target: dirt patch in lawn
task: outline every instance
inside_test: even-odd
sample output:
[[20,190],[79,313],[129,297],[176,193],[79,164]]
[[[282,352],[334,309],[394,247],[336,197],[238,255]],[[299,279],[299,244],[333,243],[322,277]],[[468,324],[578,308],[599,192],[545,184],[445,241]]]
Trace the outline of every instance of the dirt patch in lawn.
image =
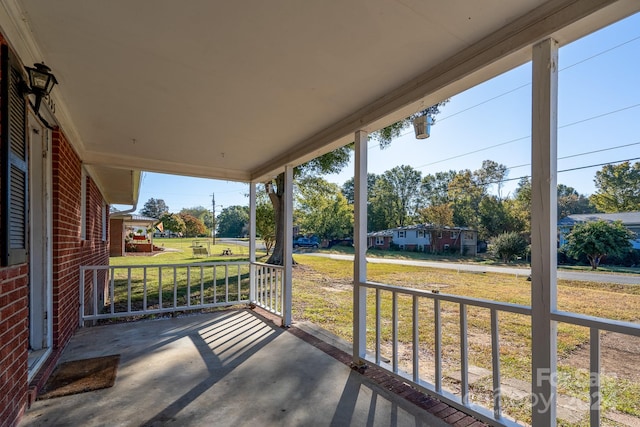
[[[630,380],[636,382],[640,382],[640,345],[640,337],[635,337],[617,333],[605,332],[601,334],[600,346],[601,354],[601,373],[611,377],[616,377]],[[563,364],[588,370],[590,361],[590,345],[587,343],[579,347],[567,357],[559,361]]]

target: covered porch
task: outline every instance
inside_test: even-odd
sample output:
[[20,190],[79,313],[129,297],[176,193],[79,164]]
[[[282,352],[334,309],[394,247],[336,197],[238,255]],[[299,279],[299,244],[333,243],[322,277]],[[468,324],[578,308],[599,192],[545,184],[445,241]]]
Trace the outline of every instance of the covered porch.
[[[640,10],[636,1],[567,0],[507,2],[393,2],[279,3],[279,8],[264,2],[194,2],[191,9],[173,2],[53,2],[41,0],[3,1],[0,18],[3,33],[24,65],[46,60],[60,81],[42,111],[49,123],[64,130],[82,162],[81,176],[90,175],[107,202],[136,204],[140,170],[250,182],[251,230],[250,260],[244,266],[222,266],[222,278],[213,270],[211,294],[206,294],[205,266],[187,267],[186,294],[179,294],[175,267],[167,294],[159,278],[158,302],[147,300],[151,284],[146,275],[136,281],[144,295],[141,307],[131,305],[132,275],[122,281],[128,295],[119,307],[114,304],[115,274],[106,266],[80,268],[79,324],[121,315],[152,314],[241,303],[255,304],[279,315],[279,324],[291,327],[293,171],[296,166],[351,143],[355,142],[354,205],[353,343],[348,361],[360,370],[368,365],[437,398],[492,425],[515,425],[501,407],[500,324],[512,314],[526,318],[531,330],[531,416],[533,426],[552,426],[557,424],[557,323],[575,324],[589,329],[591,386],[585,398],[591,425],[600,426],[600,333],[605,330],[640,337],[638,325],[558,311],[556,302],[557,110],[558,48]],[[367,276],[367,141],[371,133],[531,60],[532,64],[531,148],[532,192],[531,306],[501,303],[372,283]],[[114,423],[143,425],[226,424],[343,425],[353,423],[379,425],[438,425],[438,420],[358,376],[348,366],[244,310],[211,315],[79,329],[60,360],[116,353],[122,354],[121,372],[114,389],[35,403],[25,416],[24,425]],[[256,264],[256,185],[284,174],[284,266],[277,268]],[[493,404],[480,407],[470,395],[468,328],[470,308],[490,313]],[[460,387],[454,394],[442,387],[441,307],[445,302],[458,305]],[[434,379],[421,377],[419,329],[433,327]],[[412,327],[412,365],[399,366],[398,329]],[[391,358],[381,356],[380,323],[392,325]],[[412,300],[411,315],[401,321],[397,309],[398,299]],[[77,308],[57,315],[56,324],[78,314]],[[49,251],[51,270],[59,271],[63,263]],[[383,317],[381,299],[390,300],[391,315]],[[58,303],[76,304],[76,295]],[[49,302],[60,293],[48,290]],[[106,312],[97,304],[104,295]],[[237,288],[228,285],[237,276]]]
[[[345,352],[330,346],[317,347],[309,343],[310,335],[298,328],[284,329],[277,327],[270,318],[248,309],[230,309],[220,312],[80,329],[72,338],[60,362],[117,354],[121,355],[116,382],[112,388],[36,402],[22,419],[21,426],[78,425],[88,426],[111,425],[166,425],[239,426],[243,425],[324,426],[368,425],[375,426],[447,426],[466,417],[462,414],[447,407],[417,392],[411,396],[413,401],[397,394],[397,390],[388,390],[392,380],[387,378],[386,386],[348,367],[350,356]],[[457,414],[446,423],[432,411],[444,418]]]

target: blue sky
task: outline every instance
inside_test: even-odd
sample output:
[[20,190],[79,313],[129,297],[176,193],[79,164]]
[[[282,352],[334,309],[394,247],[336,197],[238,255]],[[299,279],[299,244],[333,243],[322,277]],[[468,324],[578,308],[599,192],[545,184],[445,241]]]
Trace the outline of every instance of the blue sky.
[[[558,182],[572,187],[587,196],[595,191],[593,177],[602,164],[640,158],[640,13],[559,49],[558,170]],[[369,142],[369,172],[379,174],[398,165],[410,165],[425,175],[447,170],[480,169],[483,160],[490,159],[508,166],[509,174],[502,190],[503,196],[513,192],[519,177],[530,175],[530,132],[531,66],[526,64],[456,96],[442,110],[428,140],[416,140],[410,128],[386,150],[380,150],[374,141]],[[150,198],[163,199],[173,213],[185,207],[203,206],[211,208],[214,192],[217,212],[227,206],[248,204],[248,184],[150,173],[145,173],[142,180],[138,209]],[[353,176],[352,163],[339,174],[326,176],[327,180],[340,184]]]

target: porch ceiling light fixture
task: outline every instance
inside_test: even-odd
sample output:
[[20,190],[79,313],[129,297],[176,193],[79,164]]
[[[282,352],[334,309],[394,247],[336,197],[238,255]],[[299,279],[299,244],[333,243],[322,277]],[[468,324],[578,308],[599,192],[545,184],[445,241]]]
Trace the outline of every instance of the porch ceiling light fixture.
[[58,83],[56,77],[51,73],[51,69],[43,63],[35,63],[33,67],[25,67],[29,77],[29,87],[27,88],[27,92],[35,95],[35,100],[34,109],[37,115],[43,98],[47,97],[50,93],[54,86]]
[[430,134],[430,129],[433,123],[433,119],[431,115],[427,114],[428,115],[422,115],[414,118],[413,123],[415,134],[416,139],[424,139],[429,138]]

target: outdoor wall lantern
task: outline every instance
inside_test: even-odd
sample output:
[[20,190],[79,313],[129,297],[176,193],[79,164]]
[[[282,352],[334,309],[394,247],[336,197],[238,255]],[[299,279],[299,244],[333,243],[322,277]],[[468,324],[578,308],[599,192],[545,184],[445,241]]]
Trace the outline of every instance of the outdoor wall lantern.
[[431,125],[433,124],[433,120],[432,116],[427,114],[428,115],[422,115],[414,118],[413,123],[415,134],[416,139],[424,139],[429,138]]
[[34,109],[37,115],[38,114],[42,99],[47,97],[53,88],[58,82],[54,75],[51,73],[51,69],[43,63],[36,63],[33,68],[31,67],[25,67],[29,77],[29,86],[26,91],[35,95],[35,100]]

